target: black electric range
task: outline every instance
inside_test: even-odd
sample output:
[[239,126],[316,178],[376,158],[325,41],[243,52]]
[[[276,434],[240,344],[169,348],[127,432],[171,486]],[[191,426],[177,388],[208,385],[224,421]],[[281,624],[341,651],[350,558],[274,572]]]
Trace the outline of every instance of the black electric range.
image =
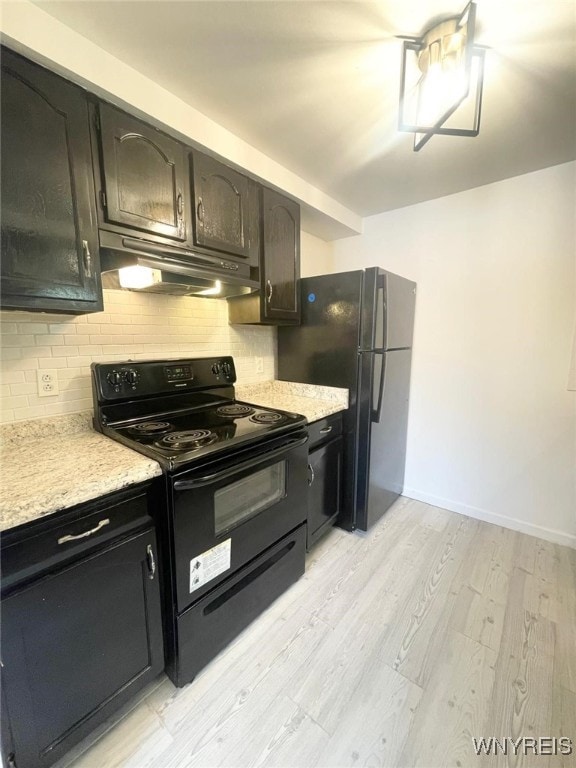
[[200,669],[304,572],[308,486],[306,418],[297,414],[264,408],[235,400],[236,372],[232,356],[101,363],[92,364],[95,429],[156,461],[164,468],[153,506],[161,543],[164,592],[166,671],[176,685],[189,683]]

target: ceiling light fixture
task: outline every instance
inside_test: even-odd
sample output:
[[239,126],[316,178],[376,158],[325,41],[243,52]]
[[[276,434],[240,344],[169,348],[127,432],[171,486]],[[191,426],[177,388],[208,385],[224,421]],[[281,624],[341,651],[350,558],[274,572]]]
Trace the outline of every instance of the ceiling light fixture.
[[471,1],[459,16],[446,19],[433,25],[420,37],[403,37],[403,47],[400,91],[399,130],[414,133],[414,151],[418,151],[435,135],[477,136],[479,132],[483,81],[484,49],[474,46],[475,17],[476,5]]

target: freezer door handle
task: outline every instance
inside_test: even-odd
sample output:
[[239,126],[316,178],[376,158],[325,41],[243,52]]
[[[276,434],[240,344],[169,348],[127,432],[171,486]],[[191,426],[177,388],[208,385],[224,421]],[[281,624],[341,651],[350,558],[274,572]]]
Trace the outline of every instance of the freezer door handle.
[[375,366],[373,367],[372,396],[373,398],[375,392],[378,391],[378,398],[376,408],[372,407],[371,410],[371,422],[376,423],[380,422],[382,407],[385,378],[386,354],[384,350],[373,350],[372,355],[375,362],[376,356],[380,356],[382,360],[379,385],[376,391],[374,378],[375,376]]
[[386,275],[380,274],[377,280],[377,289],[375,309],[376,314],[374,328],[375,337],[374,338],[374,345],[376,348],[380,347],[384,348],[388,347],[387,338],[386,289]]

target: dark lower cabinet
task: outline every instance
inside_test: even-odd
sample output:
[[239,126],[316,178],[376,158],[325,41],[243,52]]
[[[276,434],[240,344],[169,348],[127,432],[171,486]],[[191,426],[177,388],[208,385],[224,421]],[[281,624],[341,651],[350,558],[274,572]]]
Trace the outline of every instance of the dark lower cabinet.
[[[7,719],[3,749],[5,764],[25,768],[51,765],[163,669],[164,664],[155,532],[152,526],[129,534],[130,518],[139,513],[138,501],[130,500],[115,507],[101,509],[94,515],[70,521],[62,528],[41,534],[47,554],[57,559],[56,548],[85,546],[87,531],[110,538],[107,544],[61,566],[55,565],[20,586],[16,585],[2,601],[2,677]],[[9,563],[20,563],[24,554],[38,548],[38,536],[28,546],[7,555]],[[120,541],[114,538],[123,531]]]
[[102,310],[95,200],[91,161],[88,104],[85,92],[54,74],[3,48],[2,52],[1,113],[1,288],[3,309],[40,309],[46,311],[80,313]]
[[335,523],[341,511],[342,489],[342,468],[343,446],[341,434],[342,430],[341,414],[337,414],[311,424],[309,428],[310,438],[308,477],[309,488],[308,501],[307,550]]

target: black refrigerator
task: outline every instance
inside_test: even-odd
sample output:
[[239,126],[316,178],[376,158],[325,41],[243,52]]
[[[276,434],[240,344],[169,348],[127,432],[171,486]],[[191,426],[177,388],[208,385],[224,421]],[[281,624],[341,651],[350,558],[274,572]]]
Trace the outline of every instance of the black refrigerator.
[[403,490],[407,432],[412,346],[416,291],[416,283],[377,267],[367,269],[306,278],[300,281],[302,317],[300,326],[278,328],[278,377],[283,380],[348,388],[350,407],[344,416],[344,470],[343,509],[337,524],[348,530],[366,530],[381,517]]

